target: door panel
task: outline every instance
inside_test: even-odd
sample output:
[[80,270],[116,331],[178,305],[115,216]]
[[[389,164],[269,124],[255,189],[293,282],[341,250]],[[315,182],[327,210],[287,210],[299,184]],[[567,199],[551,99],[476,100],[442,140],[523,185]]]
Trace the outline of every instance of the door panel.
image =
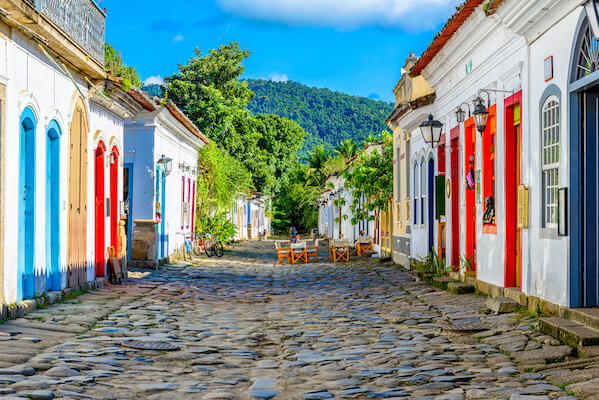
[[451,202],[452,246],[451,244],[452,251],[451,262],[453,266],[460,266],[460,221],[459,212],[460,186],[461,182],[459,178],[459,139],[456,138],[451,141]]

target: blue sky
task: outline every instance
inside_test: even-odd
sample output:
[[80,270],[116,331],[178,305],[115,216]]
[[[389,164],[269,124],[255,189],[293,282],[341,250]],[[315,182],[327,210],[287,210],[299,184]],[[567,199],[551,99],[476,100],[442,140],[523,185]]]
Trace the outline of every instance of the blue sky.
[[172,0],[168,1],[148,0],[101,0],[99,5],[107,10],[106,41],[122,52],[125,63],[136,67],[143,80],[154,82],[174,72],[178,65],[187,62],[197,46],[203,52],[234,40],[253,53],[245,63],[246,69],[244,77],[297,81],[311,86],[324,87],[356,95],[367,96],[373,93],[390,102],[393,97],[391,90],[401,75],[401,66],[411,50],[418,55],[425,49],[435,33],[452,13],[459,0]]

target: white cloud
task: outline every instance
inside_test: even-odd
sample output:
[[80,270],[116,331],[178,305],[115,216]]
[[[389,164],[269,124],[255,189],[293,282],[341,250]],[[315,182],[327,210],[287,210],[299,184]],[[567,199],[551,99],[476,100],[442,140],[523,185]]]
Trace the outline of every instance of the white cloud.
[[184,37],[183,35],[179,33],[180,34],[178,34],[173,38],[173,42],[180,42],[184,41]]
[[274,72],[270,74],[268,79],[273,81],[280,82],[287,82],[289,79],[287,74],[281,74],[277,72]]
[[148,85],[155,84],[162,85],[164,84],[164,80],[162,76],[158,75],[156,76],[152,76],[143,81],[144,85]]
[[423,30],[431,28],[448,17],[453,10],[453,6],[457,5],[461,0],[216,0],[219,7],[228,13],[235,16],[259,20],[279,22],[292,25],[323,26],[330,26],[343,29],[350,29],[366,26],[398,27]]

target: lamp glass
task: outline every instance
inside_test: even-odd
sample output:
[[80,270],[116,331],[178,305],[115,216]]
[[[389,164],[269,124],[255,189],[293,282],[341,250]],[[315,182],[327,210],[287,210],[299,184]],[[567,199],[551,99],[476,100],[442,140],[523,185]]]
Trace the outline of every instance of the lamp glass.
[[460,108],[459,107],[456,111],[456,119],[458,123],[463,123],[465,120],[465,111]]
[[429,114],[428,120],[424,121],[420,126],[421,131],[423,138],[426,143],[437,143],[439,142],[443,125],[441,122],[434,120],[432,114]]
[[170,174],[172,170],[172,159],[163,155],[162,156],[157,162],[158,165],[163,169],[166,176],[170,175]]
[[478,102],[475,107],[473,114],[476,126],[479,132],[482,133],[486,129],[487,119],[488,121],[489,112],[483,104],[481,99],[478,99]]

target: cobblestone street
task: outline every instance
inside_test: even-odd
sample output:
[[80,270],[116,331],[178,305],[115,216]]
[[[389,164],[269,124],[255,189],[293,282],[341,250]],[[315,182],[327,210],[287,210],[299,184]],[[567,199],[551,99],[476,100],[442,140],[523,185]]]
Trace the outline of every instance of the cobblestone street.
[[[536,321],[522,314],[489,315],[483,297],[472,295],[457,296],[414,281],[411,275],[392,264],[363,259],[346,264],[275,265],[272,242],[254,242],[237,245],[221,259],[197,259],[193,266],[174,264],[156,271],[134,272],[127,286],[108,286],[0,325],[0,371],[1,393],[9,397],[81,399],[245,399],[410,398],[433,399],[572,399],[568,392],[593,399],[593,378],[599,377],[597,369],[572,372],[564,366],[571,349],[535,331]],[[462,323],[483,323],[490,329],[474,336],[449,334],[441,328]],[[562,363],[557,369],[547,365],[538,373],[520,365],[542,365],[555,361]],[[583,379],[583,384],[567,386]]]

